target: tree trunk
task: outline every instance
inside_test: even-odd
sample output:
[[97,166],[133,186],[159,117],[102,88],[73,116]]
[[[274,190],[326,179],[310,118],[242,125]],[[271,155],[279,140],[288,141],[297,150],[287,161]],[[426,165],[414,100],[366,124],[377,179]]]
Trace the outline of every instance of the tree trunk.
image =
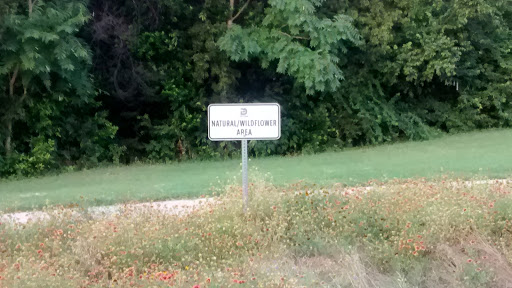
[[234,0],[230,0],[230,16],[227,22],[227,26],[229,29],[232,25],[233,21],[234,3]]
[[[6,156],[10,156],[12,148],[11,149],[12,135],[12,129],[13,117],[12,113],[14,113],[14,111],[10,111],[7,115],[6,123],[7,133],[4,147]],[[14,98],[14,87],[17,77],[19,70],[20,65],[18,64],[15,68],[15,69],[11,78],[9,82],[9,95],[11,102],[12,100],[12,105],[15,105]],[[14,110],[16,110],[14,106],[10,108]],[[24,94],[26,95],[26,89]],[[24,98],[23,96],[22,101]]]
[[238,18],[241,14],[248,6],[251,1],[252,0],[247,0],[244,5],[240,8],[237,14],[233,16],[234,12],[234,7],[235,5],[234,0],[230,0],[230,17],[227,22],[227,26],[228,30],[232,25],[234,20]]
[[12,118],[9,118],[7,121],[7,133],[5,141],[5,153],[8,158],[11,154],[11,146],[12,128]]
[[29,0],[28,1],[29,17],[30,17],[33,11],[33,8],[36,3],[39,0],[33,0],[35,1]]

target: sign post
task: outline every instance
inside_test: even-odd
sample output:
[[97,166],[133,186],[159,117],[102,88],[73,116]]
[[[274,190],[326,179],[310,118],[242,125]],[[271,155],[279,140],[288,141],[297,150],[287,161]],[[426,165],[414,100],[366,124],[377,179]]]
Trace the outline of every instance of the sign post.
[[276,140],[280,138],[281,134],[281,123],[280,106],[276,103],[257,103],[253,104],[211,104],[208,108],[208,136],[211,141],[234,141],[241,140],[242,144],[242,177],[243,209],[244,213],[247,213],[249,199],[248,190],[248,140]]
[[243,212],[247,214],[248,204],[248,153],[247,140],[242,140],[242,180],[243,202]]

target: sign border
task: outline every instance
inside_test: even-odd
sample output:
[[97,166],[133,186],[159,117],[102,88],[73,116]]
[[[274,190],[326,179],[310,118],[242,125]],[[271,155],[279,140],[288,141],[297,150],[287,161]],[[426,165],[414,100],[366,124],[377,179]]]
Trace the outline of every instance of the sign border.
[[[207,114],[208,128],[208,139],[211,141],[231,141],[254,140],[276,140],[280,139],[281,135],[281,106],[277,103],[228,103],[224,104],[220,103],[215,103],[208,106]],[[216,138],[212,139],[210,135],[210,107],[214,106],[278,106],[278,134],[277,138],[273,137],[264,138],[258,137],[231,138]]]

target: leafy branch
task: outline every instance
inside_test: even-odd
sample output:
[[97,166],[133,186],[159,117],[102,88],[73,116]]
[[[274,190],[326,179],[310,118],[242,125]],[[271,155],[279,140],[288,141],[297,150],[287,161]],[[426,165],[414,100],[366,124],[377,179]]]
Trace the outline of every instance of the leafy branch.
[[311,38],[310,37],[294,36],[289,34],[282,31],[278,31],[278,33],[279,33],[294,39],[305,40],[311,40]]

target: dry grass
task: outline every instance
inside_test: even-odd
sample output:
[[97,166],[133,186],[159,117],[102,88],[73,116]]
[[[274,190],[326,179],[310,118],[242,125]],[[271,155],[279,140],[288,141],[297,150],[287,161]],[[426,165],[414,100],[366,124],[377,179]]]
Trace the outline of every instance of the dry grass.
[[189,214],[171,215],[157,208],[133,209],[127,206],[118,214],[101,219],[94,219],[65,208],[49,211],[50,220],[14,225],[0,224],[0,287],[198,287],[363,287],[512,287],[512,185],[505,183],[469,186],[462,182],[455,186],[442,180],[434,183],[421,180],[387,182],[384,188],[377,184],[373,190],[334,188],[327,190],[296,184],[284,189],[262,182],[251,185],[251,208],[248,215],[241,214],[240,187],[228,186],[218,199]]

